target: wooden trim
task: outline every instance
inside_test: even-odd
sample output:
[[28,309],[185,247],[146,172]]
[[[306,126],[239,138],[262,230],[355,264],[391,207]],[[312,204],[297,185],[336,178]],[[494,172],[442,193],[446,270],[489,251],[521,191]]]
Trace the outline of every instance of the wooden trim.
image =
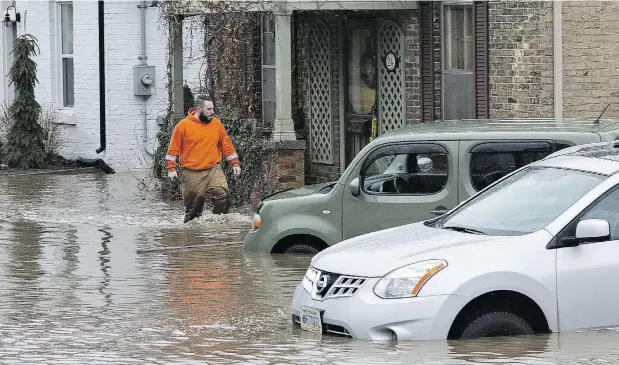
[[476,118],[489,118],[489,31],[488,6],[486,1],[475,1],[473,6],[474,16],[475,63],[474,68],[474,88],[475,112]]

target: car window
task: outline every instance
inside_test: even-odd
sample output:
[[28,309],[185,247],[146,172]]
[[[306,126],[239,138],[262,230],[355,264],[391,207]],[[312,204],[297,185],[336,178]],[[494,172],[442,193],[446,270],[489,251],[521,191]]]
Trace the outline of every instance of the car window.
[[459,209],[439,220],[437,227],[456,227],[472,229],[486,234],[513,235],[532,233],[546,226],[607,177],[605,176],[579,171],[545,167],[527,167],[492,187],[484,192],[477,195]]
[[[588,219],[600,219],[608,221],[610,225],[611,236],[611,240],[619,240],[619,189],[615,189],[615,190],[600,200],[591,207],[579,220],[580,221]],[[572,235],[575,236],[575,229],[577,224],[574,223]]]
[[470,167],[471,183],[475,190],[479,191],[508,174],[521,167],[538,160],[542,159],[552,153],[551,143],[546,142],[490,142],[477,145],[471,150],[470,157]]
[[389,150],[384,153],[378,153],[371,155],[365,163],[361,175],[363,183],[363,191],[370,194],[411,195],[426,195],[438,193],[445,187],[448,179],[448,156],[446,152],[432,148],[425,149],[419,146],[410,149],[404,148],[394,149],[391,154]]

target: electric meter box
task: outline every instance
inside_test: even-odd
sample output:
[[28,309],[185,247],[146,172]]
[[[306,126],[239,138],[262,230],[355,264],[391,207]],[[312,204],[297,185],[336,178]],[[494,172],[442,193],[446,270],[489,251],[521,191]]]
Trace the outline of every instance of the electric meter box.
[[149,96],[152,94],[152,90],[155,85],[155,66],[139,65],[134,67],[134,96]]

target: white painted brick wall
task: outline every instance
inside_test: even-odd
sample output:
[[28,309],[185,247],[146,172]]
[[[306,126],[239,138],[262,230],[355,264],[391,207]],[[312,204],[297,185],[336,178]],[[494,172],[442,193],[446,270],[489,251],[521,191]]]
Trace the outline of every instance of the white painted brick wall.
[[19,1],[16,4],[16,10],[21,13],[21,20],[17,27],[17,35],[19,36],[28,33],[33,35],[37,40],[39,55],[34,59],[37,64],[37,77],[40,83],[36,86],[35,95],[38,102],[43,105],[51,102],[53,80],[52,75],[53,70],[50,68],[52,56],[51,51],[52,41],[50,33],[52,22],[50,11],[51,3],[36,1],[29,1],[25,2]]
[[[75,125],[59,124],[63,138],[62,155],[68,158],[101,158],[118,171],[151,167],[152,159],[150,155],[156,148],[156,137],[159,127],[156,121],[157,115],[165,114],[167,107],[167,79],[166,75],[167,53],[167,24],[161,19],[160,7],[149,7],[146,11],[146,52],[148,65],[155,66],[155,85],[152,96],[145,103],[147,119],[145,135],[142,98],[134,95],[133,66],[140,64],[141,45],[139,0],[134,1],[118,0],[105,2],[106,131],[107,141],[106,151],[97,155],[95,151],[100,145],[99,136],[99,104],[98,15],[97,0],[79,0],[74,2],[74,56],[75,78],[75,107],[59,109],[64,121],[75,117]],[[17,8],[25,18],[18,26],[18,35],[29,33],[36,36],[41,53],[36,58],[39,83],[36,88],[36,99],[45,107],[51,103],[56,106],[61,105],[58,68],[59,62],[59,44],[57,2],[50,0],[17,0]],[[200,19],[193,18],[187,21],[185,36],[185,78],[194,91],[198,92],[203,85],[202,55],[203,33]]]
[[118,166],[132,168],[147,167],[151,160],[148,152],[153,152],[155,136],[157,130],[156,115],[165,113],[167,100],[166,83],[166,55],[167,39],[165,23],[159,22],[159,8],[147,8],[146,13],[146,46],[147,64],[155,66],[155,86],[153,94],[146,102],[148,138],[148,147],[143,144],[144,123],[142,113],[143,98],[133,96],[133,66],[140,64],[138,57],[141,51],[140,20],[140,9],[136,6],[140,3],[136,1],[129,2],[106,2],[106,25],[105,30],[106,56],[107,121],[107,141],[106,162]]
[[[9,82],[8,78],[3,76],[8,74],[12,56],[10,52],[12,48],[12,27],[0,26],[0,103],[9,103],[12,98],[12,87],[9,87]],[[12,3],[11,1],[0,1],[0,10],[2,10],[2,14]]]

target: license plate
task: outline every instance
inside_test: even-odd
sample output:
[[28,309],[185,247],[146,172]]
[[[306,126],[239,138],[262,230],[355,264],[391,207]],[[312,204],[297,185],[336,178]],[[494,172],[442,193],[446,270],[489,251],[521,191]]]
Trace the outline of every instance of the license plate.
[[300,321],[301,329],[306,331],[313,332],[322,333],[322,322],[321,317],[320,310],[313,308],[305,307],[301,307],[300,312]]

